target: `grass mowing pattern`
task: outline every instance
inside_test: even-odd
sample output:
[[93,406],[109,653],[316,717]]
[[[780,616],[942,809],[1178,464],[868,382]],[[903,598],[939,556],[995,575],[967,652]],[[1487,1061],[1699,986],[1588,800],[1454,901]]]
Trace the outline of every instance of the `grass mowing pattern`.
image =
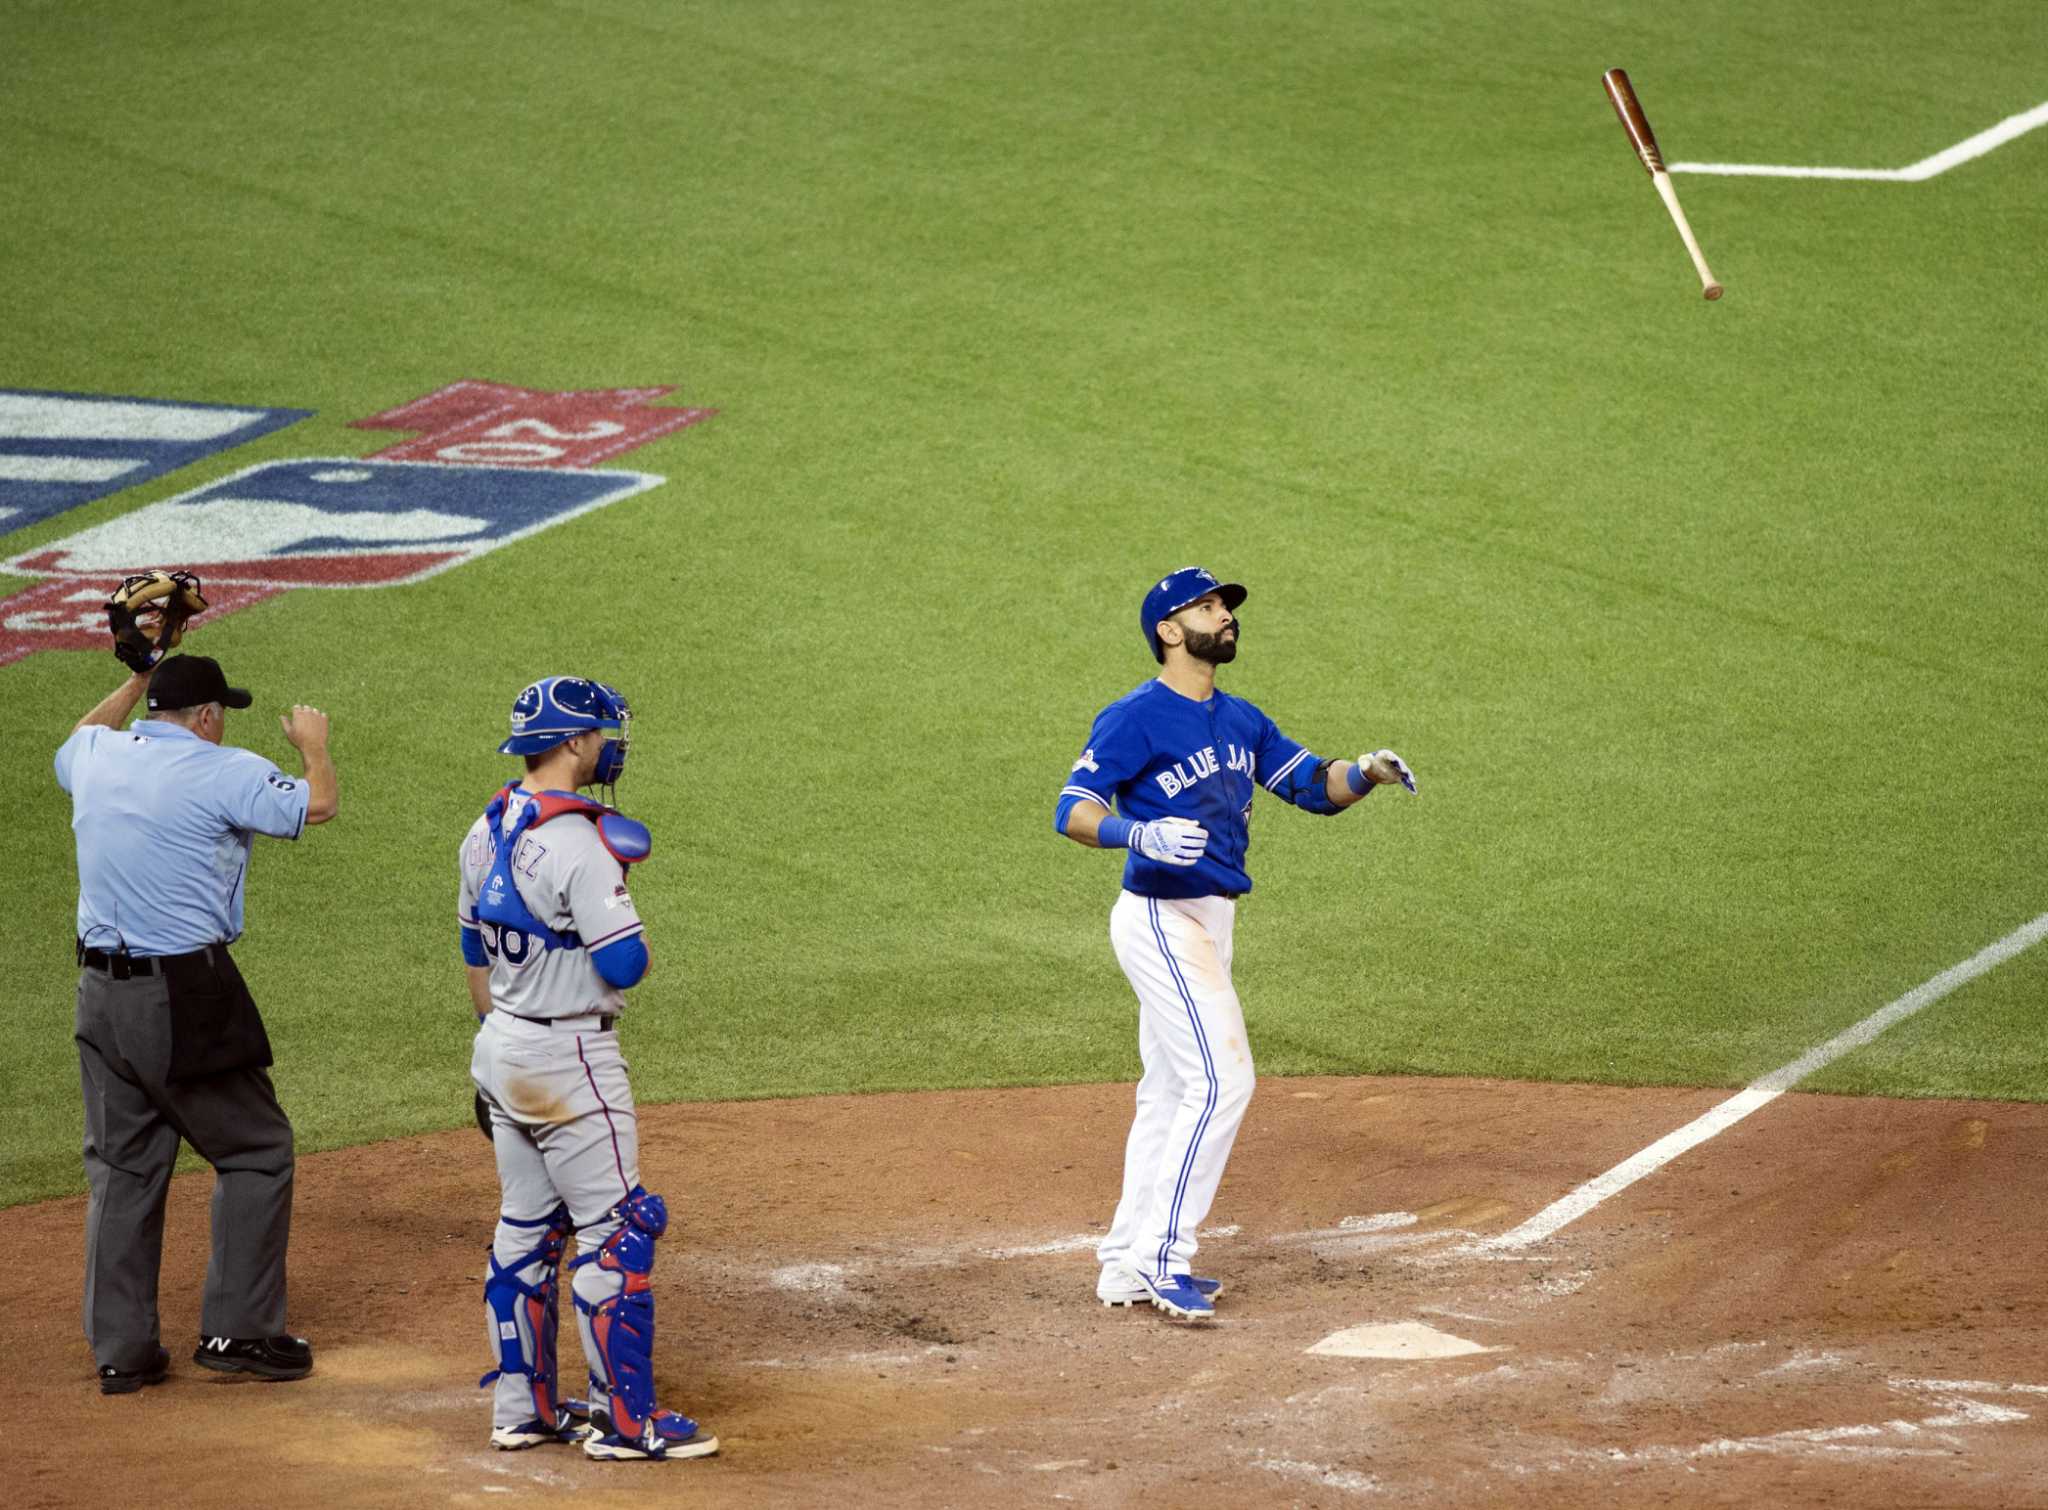
[[[524,681],[572,668],[615,681],[641,715],[623,802],[657,834],[635,886],[656,956],[626,1040],[644,1100],[1131,1076],[1131,1002],[1105,941],[1116,866],[1051,834],[1050,804],[1096,708],[1149,674],[1134,611],[1148,579],[1198,559],[1251,585],[1245,649],[1224,681],[1325,754],[1393,744],[1425,784],[1329,823],[1261,802],[1239,972],[1263,1069],[1735,1084],[1774,1066],[2042,911],[2044,577],[2042,301],[2027,294],[2048,132],[1921,185],[1688,179],[1686,206],[1729,296],[1709,308],[1598,87],[1603,67],[1627,65],[1672,158],[1898,165],[2042,99],[2048,11],[2014,1],[1953,26],[1864,10],[1415,7],[1048,7],[615,4],[27,9],[0,67],[3,384],[316,408],[314,420],[6,540],[14,552],[269,457],[362,453],[388,441],[345,423],[465,375],[551,388],[668,382],[721,416],[628,458],[669,484],[412,589],[293,593],[198,632],[260,701],[229,736],[291,762],[266,710],[305,698],[334,714],[344,816],[297,847],[258,846],[242,959],[272,1026],[281,1090],[309,1149],[451,1125],[465,1115],[468,1020],[453,935],[454,844],[507,766],[489,752]],[[0,1202],[77,1188],[68,806],[45,773],[61,733],[118,678],[112,660],[66,653],[0,669],[0,756],[20,782]],[[1826,1072],[1829,1089],[2038,1098],[2048,1092],[2037,961],[2023,958]]]

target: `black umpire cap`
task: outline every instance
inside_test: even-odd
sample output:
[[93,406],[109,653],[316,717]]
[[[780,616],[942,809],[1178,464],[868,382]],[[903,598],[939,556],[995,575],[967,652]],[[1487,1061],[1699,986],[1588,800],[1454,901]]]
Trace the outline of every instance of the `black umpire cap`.
[[148,687],[147,706],[151,711],[183,709],[217,702],[228,708],[247,709],[254,701],[249,690],[228,686],[218,661],[206,656],[182,654],[167,659],[154,670]]

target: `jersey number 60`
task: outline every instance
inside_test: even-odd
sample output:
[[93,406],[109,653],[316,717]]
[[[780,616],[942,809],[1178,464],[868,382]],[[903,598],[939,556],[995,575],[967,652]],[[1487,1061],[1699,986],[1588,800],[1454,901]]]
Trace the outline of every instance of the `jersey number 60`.
[[522,930],[480,919],[479,928],[487,954],[495,960],[502,957],[507,964],[515,968],[523,967],[528,961],[532,948],[532,937]]

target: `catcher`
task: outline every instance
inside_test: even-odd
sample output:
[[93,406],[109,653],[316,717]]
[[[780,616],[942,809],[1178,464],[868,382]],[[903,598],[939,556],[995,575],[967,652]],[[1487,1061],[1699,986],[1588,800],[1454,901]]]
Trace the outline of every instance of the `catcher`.
[[[166,1195],[181,1137],[215,1167],[212,1242],[195,1363],[217,1372],[286,1380],[311,1372],[311,1346],[287,1332],[285,1269],[294,1173],[293,1132],[266,1071],[273,1060],[260,1015],[228,948],[242,933],[244,879],[255,834],[291,839],[336,815],[338,794],[325,713],[301,704],[279,719],[286,738],[301,752],[302,774],[290,777],[258,754],[223,744],[226,710],[251,707],[251,693],[229,685],[215,659],[170,652],[206,601],[190,573],[153,571],[126,579],[107,604],[117,655],[134,674],[81,718],[55,754],[55,777],[72,798],[79,881],[76,952],[80,970],[75,1023],[84,1105],[83,1157],[88,1179],[83,1320],[104,1394],[130,1393],[165,1379],[170,1356],[160,1343],[156,1302]],[[146,691],[149,716],[121,729]]]

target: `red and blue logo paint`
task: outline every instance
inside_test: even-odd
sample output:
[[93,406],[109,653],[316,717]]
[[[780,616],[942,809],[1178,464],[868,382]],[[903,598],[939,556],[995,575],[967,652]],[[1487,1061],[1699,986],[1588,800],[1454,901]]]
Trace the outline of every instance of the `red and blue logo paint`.
[[[104,597],[125,574],[162,564],[193,571],[202,578],[212,620],[293,587],[374,588],[416,582],[580,515],[659,486],[664,477],[595,465],[712,416],[713,409],[650,406],[668,387],[547,392],[467,379],[353,424],[360,428],[422,432],[363,458],[304,458],[266,462],[6,558],[5,570],[51,579],[0,603],[0,666],[40,649],[105,649]],[[301,411],[263,411],[297,418]]]

